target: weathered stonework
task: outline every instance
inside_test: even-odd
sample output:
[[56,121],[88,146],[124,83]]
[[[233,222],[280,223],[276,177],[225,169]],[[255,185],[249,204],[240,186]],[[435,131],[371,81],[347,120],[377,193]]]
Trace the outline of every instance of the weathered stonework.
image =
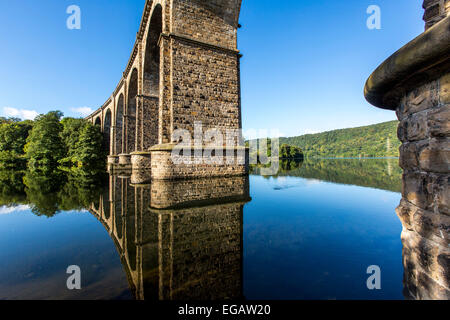
[[[194,122],[202,123],[204,133],[209,129],[219,129],[224,136],[226,130],[241,130],[240,54],[237,48],[237,31],[241,0],[147,0],[141,24],[129,63],[114,93],[101,108],[87,118],[99,124],[104,132],[111,156],[118,155],[129,155],[135,152],[157,152],[153,147],[170,143],[176,143],[178,138],[173,136],[174,131],[180,129],[186,130],[194,137]],[[172,168],[177,165],[165,163],[164,167],[159,165],[156,176],[172,177],[177,179],[187,177],[218,176],[234,174],[245,174],[245,170],[227,164],[211,166],[198,166],[194,163],[191,168]],[[133,170],[149,170],[137,156],[130,159]],[[119,156],[119,165],[126,166],[124,156]],[[152,158],[157,159],[161,155],[155,154]],[[165,167],[168,173],[160,173]]]
[[[175,164],[173,160],[172,155],[174,144],[158,145],[151,149],[151,163],[152,168],[151,173],[153,180],[176,180],[182,178],[190,178],[224,176],[222,177],[248,175],[248,158],[249,154],[247,148],[235,148],[231,151],[230,156],[226,156],[228,151],[224,150],[222,159],[217,158],[216,165],[211,157],[209,161],[205,161],[206,157],[203,157],[200,162],[196,163],[194,155],[196,151],[195,149],[190,149],[191,155],[183,158],[187,161]],[[204,155],[204,149],[202,148],[200,153]]]
[[423,17],[426,24],[426,29],[431,27],[438,22],[447,16],[450,10],[450,0],[425,0],[423,4],[423,8],[425,9],[424,17]]
[[423,5],[425,9],[426,32],[398,51],[378,68],[367,81],[365,95],[369,102],[381,108],[396,110],[400,122],[397,136],[403,143],[400,149],[400,165],[403,169],[403,198],[397,212],[403,224],[402,240],[405,275],[405,296],[414,299],[450,299],[450,192],[449,188],[450,176],[450,34],[449,0],[426,0]]
[[169,181],[159,181],[152,185],[151,194],[151,207],[154,209],[175,209],[184,207],[186,208],[220,202],[224,203],[238,201],[249,201],[249,181],[248,177],[234,176],[236,177],[187,180]]

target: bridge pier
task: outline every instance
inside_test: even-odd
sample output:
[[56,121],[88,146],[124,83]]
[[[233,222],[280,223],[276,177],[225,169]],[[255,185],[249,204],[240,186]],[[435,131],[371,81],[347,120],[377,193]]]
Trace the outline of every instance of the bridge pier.
[[137,151],[131,154],[131,159],[132,173],[131,182],[134,184],[143,184],[147,183],[151,181],[151,152]]
[[[143,16],[131,57],[119,83],[113,94],[101,108],[88,117],[92,121],[99,119],[108,112],[114,115],[106,126],[101,124],[101,128],[111,128],[111,145],[108,166],[133,171],[137,181],[143,182],[150,177],[154,179],[178,179],[200,177],[243,175],[248,173],[248,157],[242,156],[243,162],[228,156],[223,164],[193,163],[189,165],[179,165],[172,162],[171,155],[176,138],[177,130],[183,130],[194,137],[194,123],[201,123],[205,131],[219,129],[224,135],[227,130],[238,131],[242,128],[241,114],[240,63],[241,54],[237,48],[237,33],[241,3],[241,0],[146,0]],[[236,147],[233,152],[238,154],[243,147]],[[198,150],[198,146],[192,146],[192,151]],[[204,149],[208,146],[199,146]]]
[[131,155],[129,154],[121,154],[117,157],[119,157],[119,166],[123,169],[130,169],[132,168],[131,163]]

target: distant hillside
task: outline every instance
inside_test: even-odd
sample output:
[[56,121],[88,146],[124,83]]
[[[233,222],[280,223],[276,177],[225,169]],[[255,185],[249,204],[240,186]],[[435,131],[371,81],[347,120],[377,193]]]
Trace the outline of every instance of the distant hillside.
[[318,157],[322,158],[327,157],[399,157],[399,152],[400,142],[397,137],[397,132],[398,120],[362,127],[337,130],[315,134],[311,134],[294,137],[280,139],[280,144],[286,144],[298,147],[302,149],[307,158]]

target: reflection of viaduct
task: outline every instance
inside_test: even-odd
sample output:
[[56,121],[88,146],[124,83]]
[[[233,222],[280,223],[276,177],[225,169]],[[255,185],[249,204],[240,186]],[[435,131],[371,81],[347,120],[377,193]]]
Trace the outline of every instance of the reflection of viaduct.
[[244,204],[249,201],[248,177],[233,177],[217,179],[181,181],[175,182],[163,181],[145,185],[131,185],[129,177],[110,176],[109,187],[101,197],[99,204],[91,206],[90,212],[95,215],[108,231],[117,248],[132,291],[137,299],[162,300],[207,300],[240,298],[242,294],[242,217]]
[[[241,129],[240,78],[240,55],[237,49],[237,32],[241,0],[147,0],[134,47],[127,66],[117,87],[102,107],[89,116],[89,120],[101,126],[109,149],[109,165],[139,169],[155,168],[159,165],[158,170],[152,170],[153,178],[176,178],[188,175],[200,175],[206,169],[198,165],[175,173],[170,163],[161,169],[161,164],[168,162],[168,155],[178,140],[172,135],[176,129],[188,130],[193,137],[194,122],[202,122],[203,130],[213,129]],[[209,170],[208,175],[223,175],[224,170],[230,175],[238,175],[244,172],[246,166],[228,163],[219,167],[215,166]]]

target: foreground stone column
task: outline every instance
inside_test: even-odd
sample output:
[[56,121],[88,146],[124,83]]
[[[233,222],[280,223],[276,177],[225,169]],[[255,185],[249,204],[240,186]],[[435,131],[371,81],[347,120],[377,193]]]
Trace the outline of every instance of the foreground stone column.
[[376,107],[395,110],[400,121],[398,135],[402,143],[400,150],[400,166],[404,169],[402,200],[397,212],[403,224],[402,240],[403,244],[403,256],[405,272],[404,281],[405,297],[415,299],[450,299],[450,249],[449,245],[450,217],[450,95],[450,17],[447,17],[449,1],[425,0],[424,5],[425,10],[426,32],[418,37],[398,51],[375,70],[366,83],[365,92],[366,99]]

